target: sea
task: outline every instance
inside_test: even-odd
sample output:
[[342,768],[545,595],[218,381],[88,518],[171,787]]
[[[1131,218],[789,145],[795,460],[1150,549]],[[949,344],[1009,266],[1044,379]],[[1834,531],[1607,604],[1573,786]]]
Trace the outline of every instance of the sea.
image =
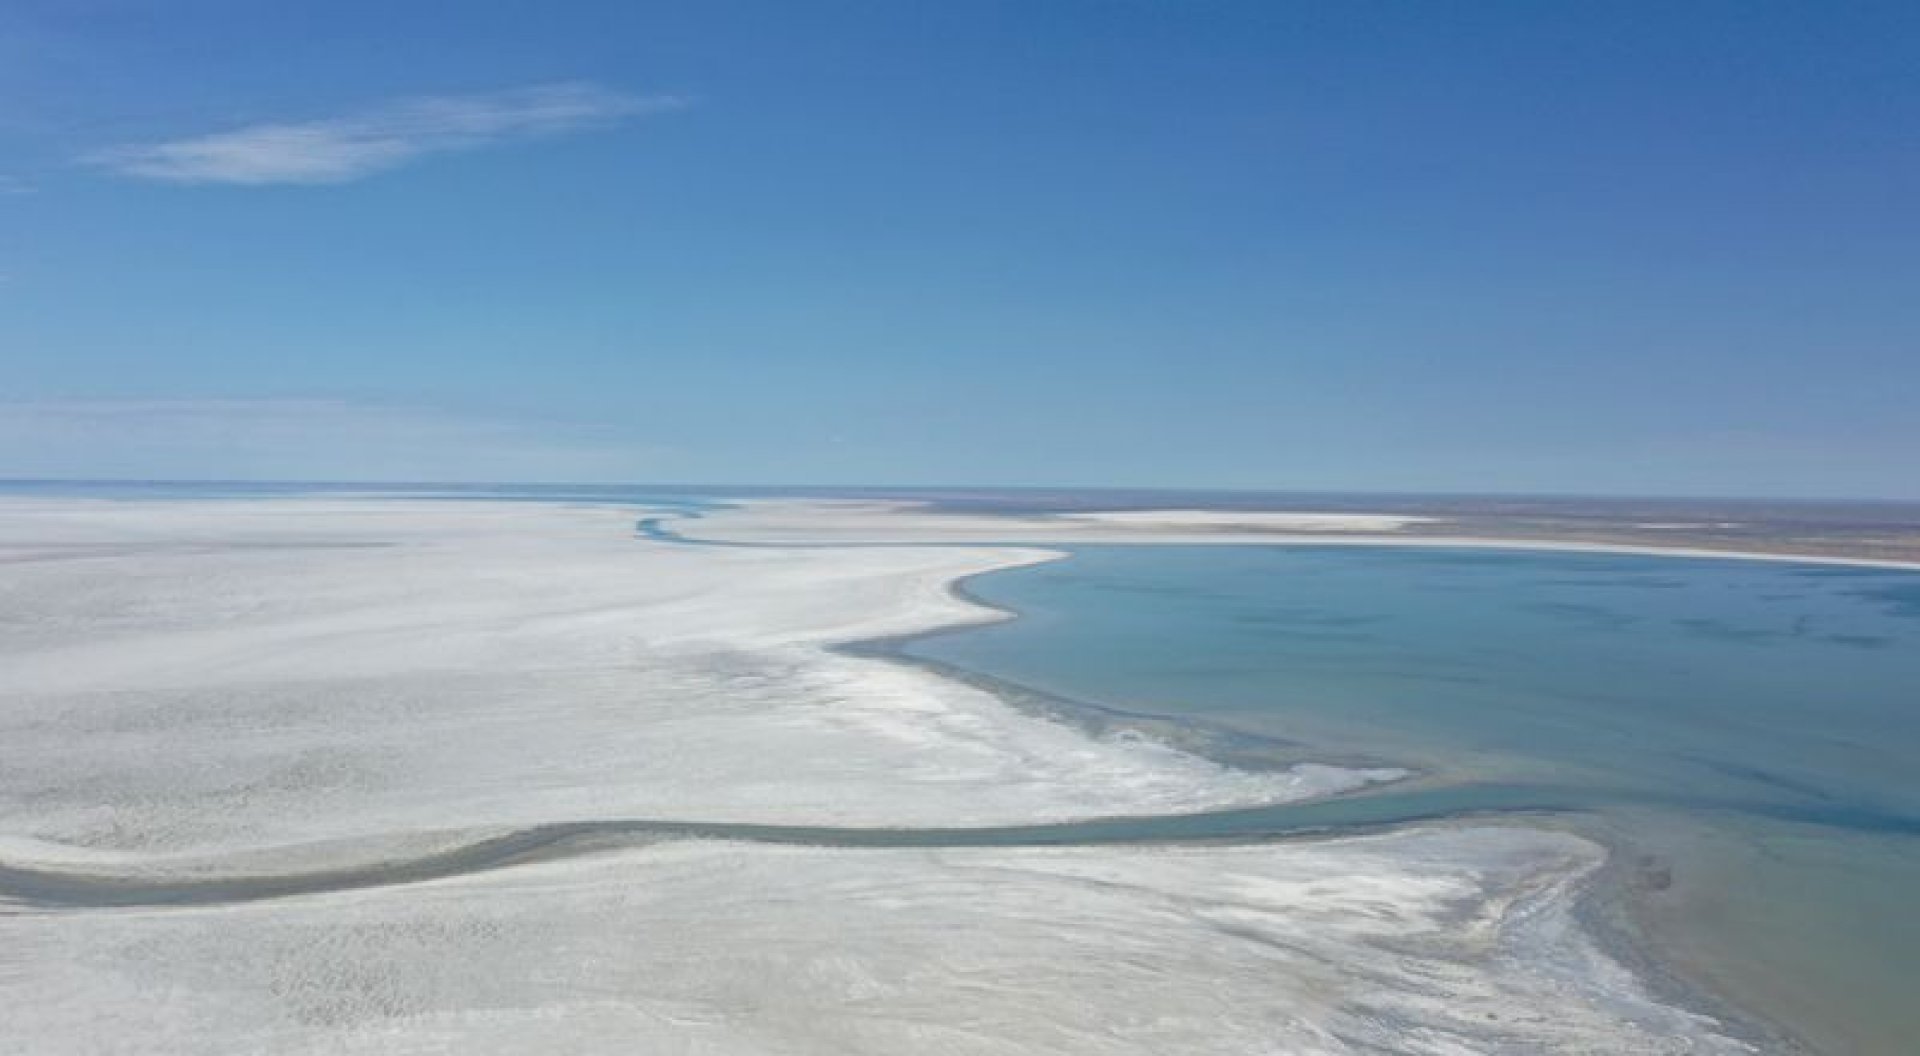
[[[1417,776],[1381,794],[1295,810],[1325,829],[1493,815],[1584,830],[1613,846],[1617,862],[1595,917],[1695,999],[1795,1036],[1822,1053],[1896,1056],[1920,1050],[1920,572],[1752,560],[1529,551],[1325,546],[1076,546],[1065,561],[975,576],[962,589],[1018,619],[920,637],[899,647],[906,655],[1117,724],[1206,734],[1203,743],[1238,762],[1283,764],[1303,758],[1408,766]],[[1286,830],[1287,807],[1207,824],[1207,836]]]

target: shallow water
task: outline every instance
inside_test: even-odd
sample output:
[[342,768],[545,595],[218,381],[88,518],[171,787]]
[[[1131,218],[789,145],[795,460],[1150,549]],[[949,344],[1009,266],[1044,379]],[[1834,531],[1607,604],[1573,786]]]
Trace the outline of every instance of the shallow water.
[[1834,1053],[1904,1053],[1920,1029],[1920,1011],[1907,992],[1920,969],[1920,916],[1909,900],[1920,873],[1920,573],[1791,564],[1618,555],[1354,548],[1157,547],[1078,549],[1070,561],[976,577],[967,587],[984,601],[1021,612],[1021,620],[933,636],[907,645],[908,653],[1077,700],[1216,723],[1299,745],[1295,752],[1408,763],[1428,770],[1431,786],[1398,794],[1390,812],[1406,816],[1535,806],[1596,811],[1633,856],[1649,857],[1633,907],[1665,956],[1689,975]]

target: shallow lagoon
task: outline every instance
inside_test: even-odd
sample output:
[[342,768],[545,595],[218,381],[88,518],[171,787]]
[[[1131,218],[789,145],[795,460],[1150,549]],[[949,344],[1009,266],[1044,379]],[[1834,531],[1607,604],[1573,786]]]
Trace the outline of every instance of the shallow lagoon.
[[1629,905],[1664,955],[1691,976],[1834,1052],[1899,1053],[1920,1030],[1908,989],[1920,966],[1920,916],[1908,894],[1920,883],[1920,573],[1768,562],[1514,551],[1237,547],[1082,548],[1066,562],[981,576],[966,585],[981,600],[1020,612],[1021,620],[934,636],[909,645],[909,653],[1075,700],[1223,725],[1251,735],[1237,747],[1409,763],[1428,772],[1421,790],[1400,793],[1390,813],[1410,815],[1475,807],[1585,809],[1642,867]]

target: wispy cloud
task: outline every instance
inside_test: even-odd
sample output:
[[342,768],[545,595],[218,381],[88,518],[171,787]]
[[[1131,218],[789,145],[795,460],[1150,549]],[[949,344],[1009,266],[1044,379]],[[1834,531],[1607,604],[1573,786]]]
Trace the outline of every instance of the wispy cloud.
[[0,195],[21,195],[34,193],[36,189],[33,185],[19,178],[10,175],[0,174]]
[[683,108],[687,100],[676,96],[633,96],[586,84],[558,84],[479,94],[402,99],[356,114],[309,122],[257,124],[203,136],[111,148],[91,154],[86,161],[122,175],[172,182],[249,185],[342,183],[388,170],[425,156],[608,126],[623,120]]
[[311,398],[196,399],[0,401],[0,476],[145,479],[248,479],[452,481],[592,481],[634,479],[659,472],[670,453],[633,428],[602,423],[493,415],[414,405]]

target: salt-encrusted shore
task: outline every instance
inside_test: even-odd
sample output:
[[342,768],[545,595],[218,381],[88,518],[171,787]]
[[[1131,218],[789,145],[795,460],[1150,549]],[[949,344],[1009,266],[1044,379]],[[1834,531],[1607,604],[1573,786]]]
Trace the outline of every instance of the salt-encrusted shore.
[[1048,513],[994,513],[949,509],[916,501],[820,499],[800,500],[742,499],[718,518],[672,521],[674,533],[689,540],[764,545],[795,544],[1006,544],[1011,540],[1027,546],[1068,546],[1084,544],[1247,545],[1455,548],[1710,558],[1920,571],[1920,562],[1843,553],[1772,550],[1757,545],[1739,548],[1462,533],[1445,517],[1389,514],[1293,511],[1131,510]]
[[[378,864],[552,821],[647,818],[813,825],[948,827],[1210,810],[1328,793],[1392,775],[1318,767],[1277,774],[1238,771],[1138,738],[1101,739],[1019,712],[978,688],[830,646],[994,617],[949,590],[958,577],[1046,558],[1024,547],[690,547],[632,537],[633,510],[527,504],[320,499],[204,502],[0,501],[0,863],[127,879],[255,875]],[[1572,895],[1601,852],[1577,837],[1514,828],[1450,827],[1317,843],[1048,849],[861,850],[679,841],[409,883],[228,904],[95,910],[0,904],[0,997],[8,1045],[36,1053],[463,1052],[646,1053],[1746,1052],[1703,1019],[1662,1005],[1573,925]]]
[[0,847],[14,863],[155,864],[332,841],[331,854],[348,855],[356,838],[381,855],[409,835],[437,847],[447,830],[508,828],[587,818],[657,818],[811,825],[984,825],[1214,809],[1338,791],[1383,776],[1318,767],[1274,775],[1237,772],[1141,739],[1094,740],[1013,710],[988,693],[908,666],[834,653],[827,645],[994,617],[947,590],[954,577],[1044,558],[1025,549],[720,550],[635,541],[632,511],[519,504],[291,501],[187,503],[10,503],[0,506],[0,692]]
[[42,1056],[124,1053],[262,1054],[876,1054],[1187,1054],[1736,1053],[1750,1050],[1717,1036],[1703,1019],[1661,1006],[1584,938],[1567,913],[1571,886],[1594,864],[1597,848],[1572,836],[1483,826],[1277,846],[927,850],[858,850],[686,842],[429,883],[237,906],[0,917],[0,992],[9,1043]]

